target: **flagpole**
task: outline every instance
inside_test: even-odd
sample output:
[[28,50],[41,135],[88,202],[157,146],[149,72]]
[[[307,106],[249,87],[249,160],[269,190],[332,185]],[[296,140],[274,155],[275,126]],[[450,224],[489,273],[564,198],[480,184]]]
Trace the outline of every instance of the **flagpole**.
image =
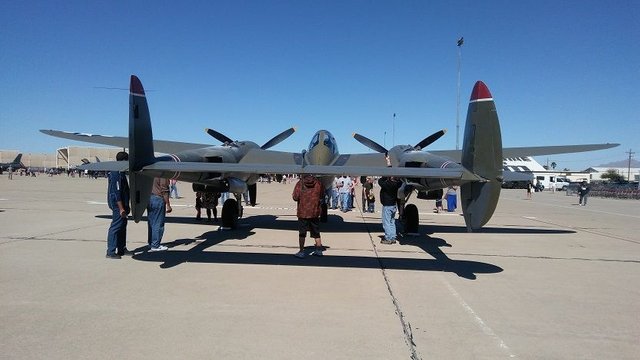
[[461,47],[464,42],[463,36],[457,40],[458,56],[458,60],[457,83],[457,95],[456,118],[456,150],[459,150],[459,118],[460,96],[460,89],[461,67]]
[[396,113],[393,113],[392,130],[392,146],[395,146],[395,125]]

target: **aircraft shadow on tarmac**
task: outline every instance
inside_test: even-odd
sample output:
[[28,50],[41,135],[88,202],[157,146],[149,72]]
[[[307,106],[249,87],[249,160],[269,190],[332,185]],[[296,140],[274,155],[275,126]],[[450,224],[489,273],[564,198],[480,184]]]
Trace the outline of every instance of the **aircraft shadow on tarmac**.
[[[284,254],[270,253],[215,251],[205,251],[209,248],[226,241],[233,242],[240,241],[256,234],[253,230],[267,224],[269,229],[273,229],[274,222],[278,224],[275,228],[292,231],[292,243],[295,243],[295,232],[297,232],[297,220],[276,220],[274,215],[251,216],[250,226],[242,226],[232,231],[210,230],[195,238],[178,239],[164,244],[170,248],[166,252],[146,252],[146,245],[136,249],[133,258],[140,261],[159,262],[161,268],[171,268],[187,262],[200,263],[270,265],[360,268],[450,272],[467,279],[476,279],[476,274],[489,274],[503,272],[502,268],[492,264],[473,261],[451,259],[441,251],[440,247],[452,247],[445,240],[433,237],[404,237],[399,242],[400,246],[415,246],[431,255],[434,259],[422,259],[381,256],[351,256],[326,254],[322,257],[309,256],[304,259],[298,259],[291,253]],[[332,231],[339,232],[352,231],[369,232],[366,224],[345,222],[340,219]],[[379,244],[378,250],[397,250],[397,245],[388,247]],[[181,250],[180,247],[196,243],[193,247]],[[307,253],[312,253],[313,247],[306,247]]]
[[[259,253],[243,251],[239,252],[230,252],[204,251],[209,248],[226,241],[237,242],[256,234],[255,229],[287,230],[292,232],[292,244],[296,242],[295,237],[298,228],[296,215],[253,215],[239,220],[238,229],[220,231],[217,227],[220,223],[198,220],[193,217],[170,216],[166,218],[166,224],[191,224],[211,227],[212,229],[195,238],[178,239],[164,244],[169,247],[169,251],[148,253],[146,245],[134,250],[134,259],[143,261],[160,262],[160,268],[170,268],[187,262],[200,263],[252,264],[271,265],[360,268],[450,272],[467,279],[476,279],[476,274],[487,274],[503,272],[502,268],[492,264],[474,261],[450,259],[440,248],[452,246],[443,239],[431,236],[435,233],[467,233],[466,227],[460,226],[421,224],[419,230],[420,236],[406,236],[399,240],[400,246],[415,246],[434,258],[432,259],[417,259],[385,256],[383,251],[394,250],[394,246],[389,247],[378,245],[383,254],[378,257],[372,256],[350,256],[326,254],[321,258],[310,256],[305,259],[299,259],[290,254]],[[359,232],[366,233],[382,231],[380,223],[346,222],[340,215],[330,214],[327,223],[321,225],[321,232],[326,233],[350,233]],[[481,233],[510,234],[553,234],[574,233],[574,231],[558,229],[520,228],[512,227],[484,227]],[[196,243],[193,247],[183,250],[180,247]],[[109,215],[97,215],[98,218],[111,219]],[[311,253],[314,248],[308,247],[306,252]],[[379,221],[376,217],[371,217],[372,220]]]
[[[278,230],[286,230],[297,231],[297,217],[294,215],[253,215],[239,219],[239,228],[256,228]],[[375,222],[375,224],[359,222],[360,221],[352,222],[345,221],[341,215],[329,214],[327,223],[321,224],[321,233],[340,233],[367,232],[369,226],[375,226],[380,229],[373,230],[383,232],[379,217],[364,215],[369,220]],[[568,234],[575,233],[575,230],[559,229],[552,229],[521,227],[516,225],[508,227],[484,227],[476,231],[476,233],[491,234]],[[438,233],[467,233],[466,226],[421,224],[419,229],[421,234],[425,234],[430,235]],[[195,217],[171,216],[166,216],[165,223],[170,224],[191,224],[205,226],[220,226],[219,222],[208,221],[205,217],[201,220],[196,220]],[[96,218],[107,219],[111,220],[111,215],[97,215]],[[147,218],[144,215],[141,220],[146,222]]]

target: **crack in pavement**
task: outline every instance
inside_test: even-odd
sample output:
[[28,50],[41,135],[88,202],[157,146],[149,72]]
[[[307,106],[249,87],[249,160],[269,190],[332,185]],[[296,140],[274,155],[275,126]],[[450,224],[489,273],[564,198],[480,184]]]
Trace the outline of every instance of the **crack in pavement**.
[[363,213],[358,208],[373,248],[373,251],[377,260],[385,283],[390,297],[395,308],[395,312],[399,319],[403,332],[405,342],[410,352],[410,359],[415,360],[420,360],[413,337],[413,335],[410,322],[406,320],[402,311],[398,300],[394,293],[387,275],[385,267],[378,253],[377,248],[373,239],[373,236]]

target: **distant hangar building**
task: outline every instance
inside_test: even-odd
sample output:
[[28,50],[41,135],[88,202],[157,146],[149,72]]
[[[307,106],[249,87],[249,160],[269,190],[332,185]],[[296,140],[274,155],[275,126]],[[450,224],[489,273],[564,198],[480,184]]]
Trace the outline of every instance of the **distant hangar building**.
[[79,165],[83,164],[83,159],[93,162],[102,161],[115,161],[117,152],[122,151],[122,148],[106,147],[89,147],[70,146],[59,148],[53,153],[32,153],[22,152],[18,150],[0,150],[0,162],[12,162],[19,153],[23,154],[21,161],[25,167],[35,169],[46,169],[55,168],[72,169]]
[[58,148],[56,151],[56,162],[58,167],[69,169],[83,164],[83,159],[85,159],[92,163],[100,161],[116,161],[116,154],[124,149],[119,148],[108,147],[82,147],[70,146],[68,147]]

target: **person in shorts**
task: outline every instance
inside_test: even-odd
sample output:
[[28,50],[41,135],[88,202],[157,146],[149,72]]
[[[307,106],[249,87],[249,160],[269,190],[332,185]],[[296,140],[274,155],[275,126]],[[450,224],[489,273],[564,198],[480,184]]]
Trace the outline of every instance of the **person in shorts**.
[[319,223],[321,212],[321,204],[323,200],[324,192],[324,188],[322,184],[316,177],[307,174],[301,177],[299,181],[295,185],[292,196],[293,200],[297,202],[297,211],[299,235],[299,251],[294,255],[299,258],[304,258],[306,255],[304,247],[307,232],[309,232],[311,237],[315,239],[315,250],[311,253],[316,256],[323,256],[323,248],[319,228]]

